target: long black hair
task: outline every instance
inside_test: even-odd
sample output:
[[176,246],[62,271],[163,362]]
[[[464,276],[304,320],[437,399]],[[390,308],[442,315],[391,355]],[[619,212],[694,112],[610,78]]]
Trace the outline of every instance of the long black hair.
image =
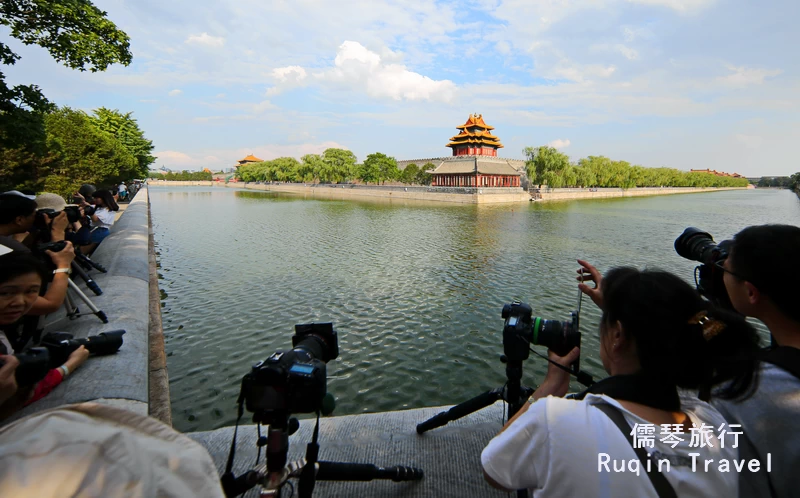
[[[743,398],[752,394],[757,386],[758,353],[760,349],[760,339],[754,327],[738,314],[715,307],[704,299],[685,281],[667,272],[656,270],[638,270],[634,268],[623,267],[610,270],[602,281],[604,308],[602,320],[606,327],[620,322],[623,334],[634,341],[642,372],[667,381],[681,388],[699,390],[702,398],[707,398],[712,386],[726,383],[723,389],[715,392],[715,396],[726,398]],[[693,318],[699,315],[724,323],[724,329],[712,337],[704,337],[704,327]]]
[[113,197],[112,193],[108,190],[103,189],[95,191],[92,195],[95,198],[99,198],[103,200],[105,207],[111,211],[118,211],[119,208]]

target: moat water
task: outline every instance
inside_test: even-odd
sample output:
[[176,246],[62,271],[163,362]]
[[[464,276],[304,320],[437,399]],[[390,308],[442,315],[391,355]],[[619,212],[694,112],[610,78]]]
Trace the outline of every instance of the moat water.
[[[295,323],[332,321],[339,334],[340,357],[328,364],[328,389],[336,398],[338,415],[455,404],[505,382],[504,365],[498,360],[502,350],[502,305],[518,299],[528,303],[543,318],[565,320],[576,302],[576,258],[588,259],[603,271],[621,264],[665,268],[691,281],[696,263],[680,258],[673,249],[674,239],[689,225],[711,232],[719,242],[747,225],[769,223],[800,224],[800,199],[789,191],[755,190],[623,199],[485,206],[403,202],[309,200],[293,196],[222,188],[152,187],[150,193],[153,225],[157,247],[174,426],[181,431],[209,430],[234,423],[240,381],[252,365],[279,349],[290,348]],[[597,333],[599,313],[587,298],[582,309],[582,367],[598,378],[604,375],[599,359]],[[524,383],[535,386],[547,369],[544,362],[532,355],[524,364]]]

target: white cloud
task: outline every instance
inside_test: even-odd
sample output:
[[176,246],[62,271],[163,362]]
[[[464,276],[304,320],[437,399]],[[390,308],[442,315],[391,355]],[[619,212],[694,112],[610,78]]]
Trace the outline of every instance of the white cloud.
[[587,65],[575,64],[563,58],[556,66],[545,73],[552,77],[561,78],[576,82],[583,82],[593,78],[607,78],[614,74],[616,67],[612,65],[608,66],[604,66],[599,64],[589,64]]
[[687,13],[701,10],[713,4],[717,0],[629,0],[627,2],[641,4],[666,7],[682,13]]
[[178,89],[174,89],[170,91],[169,90],[168,95],[172,97],[181,95],[183,93],[182,90]]
[[226,98],[226,94],[224,93],[220,93],[216,95],[215,98],[219,99],[223,99]]
[[190,35],[185,41],[186,44],[194,45],[198,45],[207,47],[218,48],[223,47],[225,43],[225,38],[212,36],[205,32],[201,33],[203,34],[197,35]]
[[267,90],[267,95],[273,95],[288,87],[295,87],[313,83],[322,85],[332,83],[344,88],[361,88],[372,98],[388,98],[394,100],[451,102],[456,92],[456,86],[451,80],[434,80],[419,73],[408,70],[404,65],[396,63],[387,63],[378,53],[371,51],[356,41],[346,41],[338,48],[333,67],[329,67],[313,73],[310,79],[308,72],[301,66],[291,66],[273,69],[272,75],[277,85]]
[[570,143],[571,143],[569,139],[557,139],[548,143],[547,145],[554,148],[559,149],[563,149],[569,147]]
[[503,55],[507,55],[511,52],[511,48],[510,44],[506,41],[504,40],[500,40],[502,41],[497,42],[495,46],[496,51],[501,54]]
[[284,82],[293,82],[298,83],[303,81],[307,76],[305,69],[299,66],[289,66],[287,67],[273,69],[272,74],[277,81]]
[[783,71],[779,69],[772,70],[757,68],[738,67],[731,65],[726,65],[727,69],[733,73],[718,79],[718,81],[729,86],[741,88],[753,85],[758,85],[763,84],[766,78],[773,77],[780,75]]
[[155,156],[159,165],[164,165],[171,169],[176,169],[173,167],[179,167],[179,168],[195,166],[197,161],[191,156],[183,152],[168,150],[163,151],[158,151],[153,154]]
[[638,51],[629,47],[620,44],[616,46],[616,49],[624,56],[629,60],[636,60],[638,57]]

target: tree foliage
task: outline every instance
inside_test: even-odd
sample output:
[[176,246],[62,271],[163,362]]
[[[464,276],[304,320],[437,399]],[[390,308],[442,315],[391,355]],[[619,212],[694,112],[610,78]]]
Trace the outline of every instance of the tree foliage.
[[386,155],[382,153],[378,152],[368,155],[358,174],[358,178],[365,183],[373,183],[384,184],[388,180],[393,180],[398,178],[400,174],[395,158]]
[[93,119],[97,127],[113,136],[136,158],[138,166],[135,176],[141,177],[147,175],[150,165],[157,159],[150,154],[154,148],[152,141],[146,139],[143,132],[130,112],[124,114],[117,110],[112,110],[102,107],[95,110]]
[[236,175],[240,180],[247,182],[263,181],[300,182],[308,183],[319,182],[334,183],[347,181],[355,178],[357,173],[356,162],[356,157],[351,151],[331,148],[324,151],[322,155],[314,154],[308,154],[302,157],[300,161],[290,157],[284,157],[273,160],[246,164],[237,168]]
[[800,172],[794,174],[790,177],[790,181],[789,188],[799,193],[800,193]]
[[97,127],[93,119],[83,112],[65,107],[45,115],[45,123],[48,149],[55,156],[48,166],[39,170],[39,182],[42,190],[69,196],[85,183],[100,185],[110,185],[136,177],[138,172],[138,162],[125,146],[112,135]]
[[[0,0],[0,25],[6,26],[10,35],[28,45],[38,45],[44,48],[59,62],[70,68],[82,71],[102,71],[114,63],[129,64],[132,58],[128,36],[106,18],[106,14],[87,0]],[[68,181],[47,178],[48,172],[60,170],[56,163],[63,154],[62,150],[48,150],[48,144],[53,141],[46,128],[47,113],[58,112],[36,85],[19,85],[11,87],[6,84],[4,71],[0,69],[0,157],[3,161],[1,166],[0,188],[40,188],[47,182],[67,185]],[[20,57],[4,43],[0,42],[0,65],[7,66],[15,64]]]
[[581,159],[575,164],[571,163],[567,155],[547,146],[525,148],[524,152],[527,158],[526,171],[532,185],[546,185],[553,188],[568,187],[611,187],[622,188],[645,187],[743,187],[748,185],[747,179],[721,176],[698,172],[685,172],[670,168],[645,168],[641,166],[631,165],[625,161],[615,161],[603,156],[591,156]]
[[158,180],[177,181],[212,181],[212,173],[205,171],[192,171],[184,170],[180,172],[152,173],[148,175],[150,178]]

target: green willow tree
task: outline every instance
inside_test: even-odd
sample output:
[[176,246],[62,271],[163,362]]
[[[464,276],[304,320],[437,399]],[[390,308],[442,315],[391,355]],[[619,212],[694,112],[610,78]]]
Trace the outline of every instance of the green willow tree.
[[701,172],[685,172],[670,168],[646,168],[623,161],[615,161],[603,156],[591,156],[581,159],[575,164],[571,164],[568,156],[551,147],[525,147],[524,152],[527,158],[526,171],[533,185],[546,185],[553,188],[568,187],[613,187],[626,189],[636,187],[747,187],[748,181],[743,178],[723,177]]
[[[114,63],[129,64],[132,58],[128,36],[107,19],[105,13],[86,0],[0,0],[0,24],[7,27],[11,36],[28,45],[38,45],[46,49],[54,59],[68,67],[82,71],[102,71]],[[45,114],[55,109],[36,85],[7,86],[2,66],[14,65],[20,57],[4,43],[0,42],[0,160],[0,188],[5,189],[21,186],[34,189],[40,188],[46,179],[41,176],[42,169],[54,160],[48,152],[45,126]]]

